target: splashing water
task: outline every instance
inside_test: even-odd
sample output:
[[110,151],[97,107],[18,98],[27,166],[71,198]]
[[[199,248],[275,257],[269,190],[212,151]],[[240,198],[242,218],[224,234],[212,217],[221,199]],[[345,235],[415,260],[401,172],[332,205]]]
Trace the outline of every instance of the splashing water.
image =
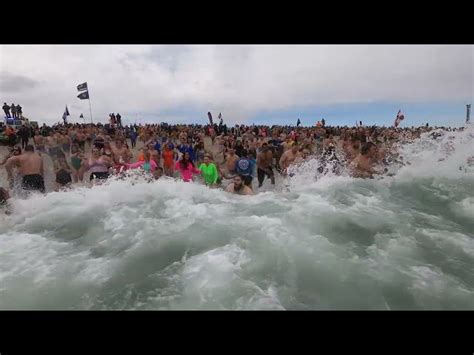
[[13,200],[14,215],[0,218],[0,309],[371,309],[474,309],[474,168],[465,162],[474,154],[472,129],[435,138],[426,135],[414,143],[403,146],[402,155],[410,164],[400,168],[395,176],[369,180],[327,175],[316,178],[317,161],[306,162],[300,172],[286,182],[287,188],[269,189],[252,197],[236,196],[200,185],[166,180],[149,183],[142,179],[113,180],[103,185]]

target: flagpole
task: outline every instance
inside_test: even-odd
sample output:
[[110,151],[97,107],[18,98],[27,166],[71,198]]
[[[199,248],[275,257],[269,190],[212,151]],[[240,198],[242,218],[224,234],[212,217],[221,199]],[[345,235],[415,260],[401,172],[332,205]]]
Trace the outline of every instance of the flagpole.
[[88,87],[88,97],[90,112],[91,120],[91,124],[93,124],[92,113],[91,108],[90,95],[90,91]]

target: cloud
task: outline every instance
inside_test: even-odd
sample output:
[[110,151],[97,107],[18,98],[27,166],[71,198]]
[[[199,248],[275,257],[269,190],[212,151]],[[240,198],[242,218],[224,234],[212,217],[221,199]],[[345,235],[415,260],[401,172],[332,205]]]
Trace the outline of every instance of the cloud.
[[0,72],[0,92],[17,93],[26,90],[32,89],[37,86],[39,82],[25,76],[13,74],[6,72]]
[[190,111],[190,121],[206,116],[207,111],[220,112],[231,122],[243,122],[259,112],[284,110],[313,105],[344,105],[357,103],[400,102],[416,103],[425,102],[455,102],[472,100],[474,75],[473,62],[473,46],[354,46],[318,46],[259,46],[210,46],[206,45],[172,46],[79,46],[0,46],[2,72],[27,79],[20,91],[11,92],[0,85],[0,99],[22,103],[26,115],[47,122],[59,121],[66,103],[73,108],[72,116],[88,113],[88,103],[77,99],[76,85],[85,81],[89,83],[94,119],[105,119],[110,112],[119,112],[125,117],[156,116],[158,122],[164,117],[183,117],[172,112]]

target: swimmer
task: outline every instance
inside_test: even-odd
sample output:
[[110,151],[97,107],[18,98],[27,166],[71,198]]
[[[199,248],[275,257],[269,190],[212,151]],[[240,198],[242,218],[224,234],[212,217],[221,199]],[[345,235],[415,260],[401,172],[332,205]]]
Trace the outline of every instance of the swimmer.
[[233,178],[233,182],[227,186],[226,191],[234,194],[243,195],[252,195],[253,193],[251,189],[247,186],[244,184],[243,177],[239,175],[238,175]]

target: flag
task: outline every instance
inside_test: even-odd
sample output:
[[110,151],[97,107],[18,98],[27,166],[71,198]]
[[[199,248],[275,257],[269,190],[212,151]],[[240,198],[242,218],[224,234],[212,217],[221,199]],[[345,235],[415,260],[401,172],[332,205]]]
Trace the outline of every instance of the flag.
[[79,117],[80,118],[84,118],[82,112]]
[[213,121],[212,116],[210,112],[208,112],[208,116],[210,124],[211,125],[213,125]]
[[62,118],[65,123],[66,123],[67,119],[67,115],[68,116],[70,115],[66,104],[65,112],[63,114]]
[[222,119],[222,117],[221,113],[219,113],[218,118],[221,119]]
[[404,116],[401,112],[401,110],[399,110],[396,117],[394,124],[395,127],[398,127],[401,121],[404,120]]
[[301,123],[300,119],[298,118],[297,122],[297,126],[298,128]]
[[83,91],[85,92],[80,93],[77,97],[82,100],[87,99],[89,99],[89,95],[88,91]]
[[471,104],[467,104],[469,105],[466,105],[467,110],[466,115],[466,124],[469,124],[470,122],[470,114]]
[[87,84],[87,82],[80,84],[77,86],[77,90],[79,91],[83,91],[88,89]]

